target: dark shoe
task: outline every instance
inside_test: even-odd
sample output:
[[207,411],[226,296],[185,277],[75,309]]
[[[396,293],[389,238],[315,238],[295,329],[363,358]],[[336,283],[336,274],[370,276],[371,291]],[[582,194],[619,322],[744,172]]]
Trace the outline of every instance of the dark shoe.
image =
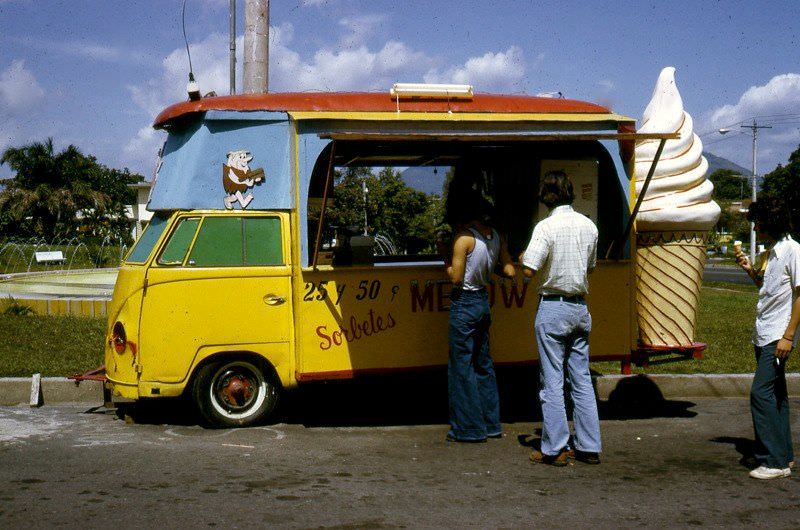
[[557,455],[546,455],[537,450],[531,451],[530,461],[535,464],[542,464],[551,465],[557,467],[562,467],[567,465],[569,461],[569,456],[567,451],[562,451]]
[[504,437],[504,433],[502,431],[498,433],[489,434],[488,433],[487,438],[494,439],[500,439]]
[[592,465],[599,465],[601,462],[598,453],[587,452],[571,449],[568,452],[570,457],[581,462]]
[[450,442],[465,443],[485,443],[487,442],[486,438],[478,439],[464,439],[456,438],[455,436],[448,432],[446,436],[446,441]]

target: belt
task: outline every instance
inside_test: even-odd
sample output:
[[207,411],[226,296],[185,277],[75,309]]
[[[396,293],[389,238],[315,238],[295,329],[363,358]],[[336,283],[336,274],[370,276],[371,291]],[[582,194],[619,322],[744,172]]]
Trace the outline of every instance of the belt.
[[562,295],[541,295],[540,298],[541,301],[558,301],[576,304],[585,304],[585,300],[583,295],[574,295],[570,296]]

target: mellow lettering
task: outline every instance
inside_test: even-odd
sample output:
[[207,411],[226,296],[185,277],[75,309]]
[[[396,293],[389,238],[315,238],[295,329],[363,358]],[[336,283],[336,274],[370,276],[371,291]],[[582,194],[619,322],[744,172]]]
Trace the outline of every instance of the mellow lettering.
[[412,312],[425,311],[433,311],[433,286],[430,281],[426,281],[425,284],[424,291],[420,294],[419,282],[415,281],[411,281]]
[[511,307],[512,302],[514,302],[518,308],[523,308],[525,297],[528,285],[527,282],[523,282],[521,290],[518,291],[518,283],[512,282],[509,290],[505,281],[501,285],[501,291],[504,305],[507,309]]

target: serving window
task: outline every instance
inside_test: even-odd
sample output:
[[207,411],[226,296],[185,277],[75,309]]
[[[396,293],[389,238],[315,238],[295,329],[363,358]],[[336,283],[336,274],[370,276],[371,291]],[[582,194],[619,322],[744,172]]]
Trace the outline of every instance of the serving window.
[[574,208],[592,219],[599,228],[599,252],[604,252],[613,239],[621,235],[627,207],[613,161],[603,146],[597,141],[525,141],[492,143],[463,141],[337,140],[323,150],[316,162],[309,186],[307,220],[309,264],[341,266],[403,264],[408,266],[441,263],[442,257],[437,252],[437,239],[449,238],[461,219],[480,201],[491,205],[491,224],[507,238],[511,256],[517,256],[525,249],[536,222],[548,213],[538,201],[539,180],[549,170],[563,170],[572,178],[576,198]]

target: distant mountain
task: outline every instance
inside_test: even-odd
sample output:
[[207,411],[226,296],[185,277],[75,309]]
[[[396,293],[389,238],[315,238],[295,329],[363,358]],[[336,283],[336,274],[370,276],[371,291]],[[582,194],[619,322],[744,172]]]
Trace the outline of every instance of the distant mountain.
[[[747,169],[731,161],[704,151],[702,156],[705,156],[709,165],[707,176],[709,176],[714,172],[720,169],[725,169],[733,171],[740,175],[751,176],[752,174],[752,169]],[[757,190],[761,188],[761,183],[763,179],[763,175],[758,177],[757,182]]]
[[734,171],[741,175],[751,175],[752,171],[741,166],[731,161],[708,152],[704,150],[703,154],[706,158],[709,164],[708,175],[720,169],[725,169]]
[[401,176],[406,185],[416,190],[421,191],[429,195],[434,194],[441,196],[443,195],[443,187],[445,180],[448,167],[418,166],[412,166],[401,172]]

